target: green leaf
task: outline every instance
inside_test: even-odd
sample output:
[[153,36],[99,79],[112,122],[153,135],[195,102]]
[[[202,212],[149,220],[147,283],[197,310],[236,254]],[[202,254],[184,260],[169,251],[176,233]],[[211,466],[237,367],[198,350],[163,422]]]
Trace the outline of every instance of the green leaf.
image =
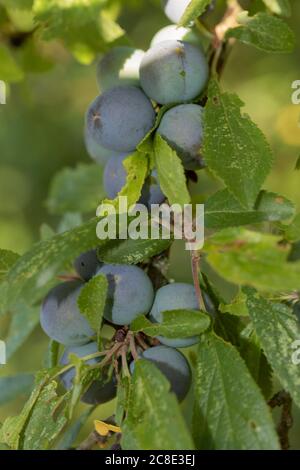
[[82,413],[70,427],[64,432],[63,436],[59,442],[56,447],[56,450],[69,450],[76,440],[82,428],[85,424],[88,419],[94,411],[95,407],[91,406],[93,407],[90,407]]
[[31,391],[33,385],[34,379],[32,374],[19,374],[17,375],[0,377],[0,406],[8,402],[13,400],[20,395],[26,394]]
[[156,336],[161,335],[170,338],[179,338],[190,337],[195,335],[199,335],[209,328],[210,324],[210,317],[205,313],[198,310],[179,310],[167,311],[163,312],[163,321],[160,323],[153,323],[144,316],[137,317],[130,326],[131,331],[136,332],[142,332],[150,336]]
[[250,18],[246,11],[238,20],[242,25],[227,31],[226,38],[235,38],[248,45],[251,45],[263,51],[277,53],[288,53],[292,52],[295,46],[295,37],[293,32],[285,22],[279,18],[275,17],[263,12],[261,12]]
[[277,194],[265,191],[261,191],[258,197],[254,208],[250,210],[245,210],[242,205],[232,195],[228,189],[224,189],[217,192],[206,201],[205,206],[205,222],[207,228],[216,229],[260,223],[266,221],[276,221],[285,220],[292,217],[295,211],[294,204],[287,199]]
[[19,301],[12,309],[10,312],[12,316],[7,335],[5,339],[6,345],[6,350],[7,360],[9,360],[12,356],[23,344],[34,330],[39,323],[39,307],[32,307],[21,301]]
[[87,282],[81,291],[78,300],[78,305],[81,313],[86,317],[90,324],[92,328],[97,334],[97,338],[99,347],[101,347],[101,339],[100,334],[102,323],[103,318],[103,314],[106,302],[108,286],[108,282],[106,276],[102,275],[94,276],[89,282]]
[[186,183],[186,179],[181,161],[177,154],[159,134],[156,134],[154,142],[155,165],[157,169],[159,182],[163,192],[168,198],[170,205],[175,204],[179,204],[182,206],[190,202],[190,197]]
[[122,28],[110,18],[109,14],[103,10],[107,2],[103,0],[69,0],[65,2],[61,0],[36,0],[34,4],[34,10],[37,20],[43,28],[42,32],[44,40],[62,39],[65,43],[82,62],[89,63],[93,58],[96,53],[105,51],[108,45],[124,36],[124,32]]
[[270,413],[258,387],[252,378],[244,362],[234,347],[212,333],[207,333],[199,345],[196,373],[196,403],[198,410],[198,419],[194,421],[195,433],[198,437],[198,446],[202,448],[204,442],[209,436],[213,449],[226,450],[232,449],[237,450],[264,450],[279,449],[278,441]]
[[241,291],[239,291],[239,292],[235,298],[234,298],[230,304],[226,304],[222,303],[220,304],[219,309],[221,313],[228,313],[232,315],[241,316],[247,316],[249,315],[246,303],[247,299],[246,295]]
[[103,200],[97,211],[98,216],[104,215],[105,211],[105,204],[113,205],[120,213],[119,201],[119,197],[127,197],[127,206],[128,210],[132,205],[135,205],[140,198],[143,186],[147,175],[148,169],[148,156],[142,152],[136,151],[134,154],[128,157],[123,161],[123,165],[125,168],[127,174],[125,186],[123,187],[114,200],[107,199]]
[[19,255],[9,250],[6,250],[0,249],[0,281],[11,267],[15,264],[19,257]]
[[290,1],[288,0],[263,0],[263,1],[268,8],[269,8],[271,12],[280,16],[289,17],[291,16],[291,10]]
[[[254,329],[252,323],[249,323],[240,334],[240,346],[239,350],[241,355],[245,361],[250,372],[253,378],[260,388],[265,398],[268,400],[271,396],[273,388],[273,373],[270,365],[267,360],[265,355],[262,350],[260,342]],[[244,294],[246,298],[246,302],[248,297]]]
[[264,352],[274,371],[284,387],[290,392],[297,406],[300,406],[300,385],[299,366],[298,361],[293,361],[293,355],[298,347],[299,349],[300,327],[298,319],[286,305],[271,302],[263,298],[256,293],[254,289],[244,288],[244,292],[247,294],[248,298],[247,306],[256,332]]
[[245,209],[252,209],[256,200],[261,187],[272,166],[273,156],[270,148],[263,134],[246,114],[241,114],[240,109],[244,104],[235,94],[222,93],[217,81],[211,80],[209,88],[209,98],[205,109],[204,120],[205,125],[203,151],[204,158],[210,170],[223,180],[228,189]]
[[10,51],[6,46],[0,44],[0,80],[7,82],[16,82],[21,81],[24,77],[23,72],[15,60]]
[[206,241],[204,249],[208,254],[207,259],[208,263],[214,268],[216,272],[227,280],[236,284],[248,284],[260,290],[267,291],[276,291],[281,292],[285,290],[299,290],[300,268],[300,263],[296,262],[292,263],[287,262],[287,258],[289,254],[289,247],[280,244],[281,238],[273,235],[250,231],[243,229],[226,229],[219,232]]
[[34,0],[1,0],[1,2],[4,6],[8,8],[12,8],[22,10],[30,10],[32,7]]
[[291,223],[290,225],[281,225],[280,227],[283,231],[286,239],[291,242],[296,242],[300,240],[300,214],[297,214],[294,219]]
[[211,2],[211,0],[191,0],[183,15],[180,20],[179,25],[180,26],[187,26],[205,12],[205,11],[207,7]]
[[98,255],[101,260],[106,263],[119,264],[117,263],[126,264],[137,264],[145,261],[163,252],[169,248],[171,244],[170,240],[141,239],[135,240],[130,238],[127,240],[123,240],[111,241],[104,249],[100,249]]
[[194,448],[192,440],[188,432],[178,404],[174,395],[170,393],[170,384],[156,366],[149,361],[143,360],[136,361],[133,375],[130,401],[127,415],[122,427],[122,449],[127,450],[161,450],[166,449],[171,450],[190,449]]
[[0,431],[0,442],[4,443],[14,450],[35,450],[48,449],[53,442],[62,430],[66,423],[65,410],[66,403],[65,396],[58,397],[56,393],[57,383],[53,381],[47,384],[49,376],[45,376],[38,384],[35,388],[20,414],[14,417],[10,417],[6,419]]
[[101,166],[94,164],[80,164],[75,168],[65,168],[56,175],[52,181],[48,198],[47,203],[48,208],[51,213],[62,215],[66,212],[78,212],[82,213],[91,212],[95,212],[99,203],[104,196],[104,192],[102,186],[102,175],[103,171]]
[[49,283],[54,279],[56,275],[62,272],[67,264],[72,262],[80,254],[108,242],[99,240],[96,235],[96,227],[99,219],[94,218],[85,224],[67,232],[55,236],[50,239],[35,244],[33,248],[18,260],[11,270],[7,274],[1,286],[1,301],[5,304],[12,304],[19,296],[32,303],[41,298],[49,288]]
[[120,426],[122,425],[124,417],[128,409],[130,402],[131,389],[132,387],[131,381],[131,377],[124,376],[120,380],[118,384],[117,393],[117,400],[115,417],[116,423]]

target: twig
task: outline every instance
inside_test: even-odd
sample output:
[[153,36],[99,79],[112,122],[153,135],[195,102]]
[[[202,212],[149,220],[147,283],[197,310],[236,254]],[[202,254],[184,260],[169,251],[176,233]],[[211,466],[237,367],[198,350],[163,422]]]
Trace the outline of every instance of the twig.
[[133,359],[136,360],[139,358],[138,353],[136,348],[135,339],[133,333],[130,332],[129,338],[130,344],[130,349]]
[[191,250],[191,258],[192,268],[193,280],[197,298],[200,310],[204,311],[205,313],[206,309],[201,289],[199,280],[200,264],[200,256],[198,252],[193,250],[192,252]]
[[99,443],[104,446],[107,440],[107,437],[100,436],[94,429],[89,435],[77,448],[77,450],[91,450]]
[[142,337],[142,336],[139,332],[136,336],[136,340],[140,346],[141,346],[143,350],[145,350],[149,349],[150,346],[146,343]]
[[280,421],[277,427],[277,432],[279,437],[282,450],[287,450],[290,448],[289,437],[289,431],[293,425],[292,408],[292,399],[289,393],[284,390],[281,390],[272,397],[268,404],[272,408],[278,407],[282,406],[281,417]]

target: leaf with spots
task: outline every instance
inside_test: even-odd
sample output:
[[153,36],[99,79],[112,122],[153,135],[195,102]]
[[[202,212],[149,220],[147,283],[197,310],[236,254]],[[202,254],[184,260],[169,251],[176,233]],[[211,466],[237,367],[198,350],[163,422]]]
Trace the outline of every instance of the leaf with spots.
[[263,134],[247,115],[241,113],[242,102],[236,94],[222,93],[217,81],[212,79],[209,86],[208,99],[204,116],[204,135],[203,154],[209,169],[223,181],[229,190],[245,209],[252,209],[262,186],[272,166],[273,160],[272,152]]
[[226,38],[236,38],[241,42],[267,52],[280,53],[288,53],[292,52],[295,46],[295,37],[293,32],[287,24],[281,19],[264,12],[260,12],[252,17],[249,17],[247,12],[244,12],[238,19],[240,26],[228,30],[226,34]]
[[126,418],[122,426],[122,448],[125,450],[162,450],[167,449],[169,450],[194,449],[193,443],[188,431],[175,396],[170,393],[170,384],[156,366],[149,361],[143,360],[139,360],[135,362],[135,367],[132,379],[131,394]]
[[205,223],[207,228],[216,229],[261,223],[265,221],[274,222],[289,219],[294,215],[295,209],[294,204],[287,199],[275,193],[265,191],[261,191],[258,196],[254,206],[252,209],[245,210],[241,203],[232,195],[228,189],[224,189],[217,192],[208,199],[205,204]]
[[102,324],[104,308],[105,308],[108,286],[108,282],[106,276],[102,275],[98,275],[93,277],[90,281],[85,284],[81,291],[77,302],[82,315],[86,317],[92,329],[96,332],[99,349],[100,351],[102,347],[102,341],[100,335]]
[[210,317],[205,313],[198,310],[179,310],[168,311],[162,312],[163,320],[161,323],[153,323],[144,316],[137,317],[130,326],[131,331],[136,332],[142,332],[150,336],[156,336],[160,335],[165,336],[168,338],[183,338],[201,334],[209,328],[210,324]]
[[300,269],[300,262],[288,262],[290,247],[280,243],[281,237],[269,234],[239,228],[233,229],[224,229],[206,240],[204,250],[207,254],[207,261],[216,272],[227,280],[236,284],[246,285],[250,285],[261,291],[274,292],[290,291],[299,289]]
[[278,441],[271,415],[269,410],[258,387],[252,378],[244,362],[236,349],[229,343],[218,337],[213,333],[206,333],[199,345],[196,370],[196,384],[195,399],[198,418],[194,420],[194,431],[197,438],[197,448],[211,448],[221,450],[274,450],[279,448]]
[[187,188],[186,179],[183,166],[181,161],[177,154],[159,134],[156,134],[154,142],[155,164],[157,169],[159,181],[163,192],[167,197],[170,204],[178,204],[182,206],[190,202],[190,196]]
[[213,0],[191,0],[179,22],[179,26],[189,26],[192,21],[196,20],[199,16],[203,14],[208,6],[211,2]]
[[242,289],[248,298],[247,305],[255,330],[265,354],[275,373],[285,389],[289,391],[298,407],[300,407],[300,386],[299,363],[293,359],[299,348],[300,332],[300,325],[298,320],[289,307],[282,304],[269,301],[258,295],[254,289],[248,288]]

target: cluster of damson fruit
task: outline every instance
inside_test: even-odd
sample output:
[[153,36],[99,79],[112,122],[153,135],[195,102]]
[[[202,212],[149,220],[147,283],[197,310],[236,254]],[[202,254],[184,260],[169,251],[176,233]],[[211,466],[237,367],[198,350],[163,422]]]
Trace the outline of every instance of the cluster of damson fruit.
[[[126,182],[126,173],[123,163],[124,159],[135,151],[140,143],[155,126],[157,114],[163,104],[167,106],[156,131],[177,153],[187,171],[202,168],[201,147],[203,136],[203,108],[195,103],[205,88],[209,73],[208,64],[197,34],[190,29],[179,27],[175,24],[167,27],[157,33],[152,41],[150,49],[146,52],[129,47],[115,47],[102,57],[97,66],[97,80],[101,94],[91,103],[86,115],[85,136],[87,150],[93,159],[105,166],[103,181],[108,198],[115,198]],[[148,206],[162,203],[165,197],[160,188],[157,173],[155,168],[147,179],[139,202]],[[184,2],[164,1],[167,15],[177,20],[177,2],[184,10]]]
[[[95,341],[96,332],[92,329],[89,323],[79,310],[78,299],[84,285],[95,276],[101,274],[107,277],[108,285],[108,290],[104,314],[105,322],[114,326],[117,331],[121,326],[128,325],[141,314],[149,314],[149,319],[154,323],[161,323],[163,318],[162,312],[180,309],[199,309],[198,303],[193,285],[184,283],[176,283],[168,284],[160,288],[154,293],[152,282],[148,276],[140,267],[128,265],[111,265],[102,263],[98,258],[96,250],[92,250],[78,257],[74,264],[78,279],[69,280],[58,285],[51,290],[44,301],[41,311],[41,326],[49,337],[66,347],[60,364],[67,365],[71,353],[81,358],[92,355],[98,352],[98,347]],[[184,399],[190,387],[191,379],[191,373],[189,365],[183,354],[176,349],[191,346],[198,341],[198,337],[180,338],[171,339],[159,336],[156,341],[159,345],[138,348],[138,353],[141,358],[152,361],[168,379],[174,392],[180,401]],[[85,403],[94,404],[101,404],[115,397],[116,391],[116,378],[112,375],[110,380],[104,383],[96,380],[83,395],[82,399]],[[69,390],[72,386],[76,370],[70,369],[61,375],[63,385]],[[99,356],[87,360],[86,364],[93,365],[100,361]],[[134,365],[130,355],[130,369],[133,373]]]

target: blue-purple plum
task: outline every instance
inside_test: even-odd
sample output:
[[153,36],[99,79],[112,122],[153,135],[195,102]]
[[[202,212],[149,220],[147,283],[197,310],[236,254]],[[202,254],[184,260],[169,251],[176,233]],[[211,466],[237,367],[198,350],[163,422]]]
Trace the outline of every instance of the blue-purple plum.
[[157,131],[169,144],[177,153],[182,160],[184,166],[189,169],[195,169],[203,167],[203,161],[201,157],[201,148],[203,140],[203,114],[204,110],[201,106],[194,104],[184,104],[172,108],[165,113],[161,121]]
[[98,259],[97,254],[97,250],[95,249],[89,251],[82,254],[76,259],[74,263],[74,267],[77,273],[84,281],[88,281],[95,275],[98,268],[103,264]]
[[[190,367],[184,355],[175,349],[165,346],[159,345],[145,350],[140,356],[140,358],[153,362],[162,373],[166,377],[170,383],[171,389],[175,394],[180,402],[186,397],[191,385],[192,376]],[[130,365],[131,374],[134,370],[134,360]]]
[[86,118],[86,122],[88,133],[93,141],[97,142],[101,146],[107,149],[117,152],[130,152],[134,151],[136,147],[152,128],[155,121],[155,112],[151,102],[147,96],[139,88],[131,86],[119,86],[111,89],[98,96],[89,107]]
[[205,87],[208,79],[208,64],[205,56],[201,49],[187,42],[175,40],[170,40],[159,43],[147,51],[141,63],[140,72],[140,77],[141,85],[146,95],[158,103],[163,104],[181,103],[190,101],[199,96]]
[[192,0],[162,0],[162,5],[165,13],[168,18],[175,23],[179,23],[179,22],[185,11],[191,1]]
[[139,86],[139,69],[141,61],[144,55],[144,51],[127,46],[119,46],[113,48],[101,58],[97,66],[97,80],[100,91],[103,92],[113,87],[123,85]]
[[156,33],[151,42],[150,47],[153,47],[162,42],[170,40],[175,40],[184,41],[192,44],[199,47],[200,40],[198,36],[189,28],[179,27],[175,24],[169,25],[163,28]]
[[[111,379],[106,381],[100,380],[95,380],[86,391],[81,398],[81,401],[87,404],[96,405],[105,403],[113,399],[116,395],[116,385],[115,380]],[[69,365],[69,355],[73,354],[80,358],[94,354],[98,352],[98,348],[96,342],[92,342],[81,346],[74,346],[66,349],[60,361],[61,365]],[[66,389],[71,390],[75,376],[75,369],[73,368],[61,375],[61,381]],[[88,365],[93,365],[98,363],[102,358],[92,358],[84,363]]]
[[68,346],[75,346],[85,344],[89,342],[91,338],[95,333],[91,328],[86,318],[80,312],[77,301],[84,283],[78,280],[74,280],[60,284],[52,289],[47,296],[42,306],[40,319],[42,328],[51,339]]
[[[181,309],[187,309],[198,310],[199,306],[194,287],[193,285],[185,283],[172,283],[174,284],[169,284],[159,289],[156,293],[153,305],[150,314],[150,320],[154,322],[159,323],[163,321],[162,312]],[[157,338],[162,344],[176,348],[181,348],[191,346],[199,341],[199,336],[193,336],[185,338],[177,338],[173,339],[159,336]]]
[[97,274],[103,274],[107,277],[109,286],[106,304],[104,312],[105,319],[117,325],[127,325],[140,315],[149,313],[154,299],[154,293],[152,284],[146,273],[140,268],[136,266],[122,265],[105,265],[97,271]]
[[[103,184],[107,195],[110,199],[114,199],[124,186],[126,182],[126,171],[123,165],[123,162],[128,155],[124,155],[114,156],[109,159],[105,167],[103,178]],[[153,170],[150,177],[146,181],[142,190],[142,194],[139,203],[149,207],[153,204],[161,204],[165,199],[158,182],[157,171]]]
[[84,137],[86,150],[92,160],[101,165],[104,165],[111,156],[115,154],[115,152],[111,150],[109,150],[100,145],[99,144],[95,139],[89,132],[87,126],[85,126]]

